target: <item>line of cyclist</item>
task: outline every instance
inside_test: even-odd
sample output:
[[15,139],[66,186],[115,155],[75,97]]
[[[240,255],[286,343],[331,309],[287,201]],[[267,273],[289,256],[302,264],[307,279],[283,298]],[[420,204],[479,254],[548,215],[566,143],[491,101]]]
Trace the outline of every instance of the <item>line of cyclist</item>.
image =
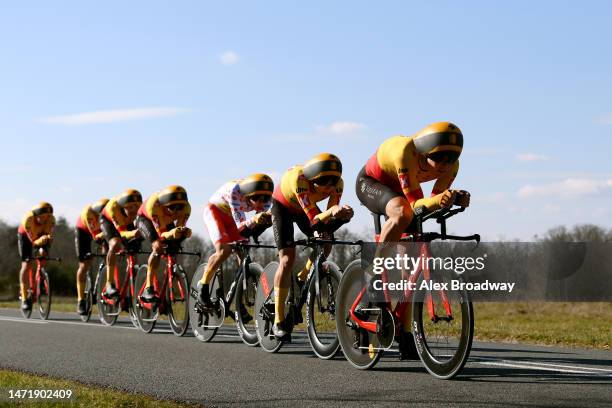
[[[302,165],[296,165],[285,172],[276,188],[270,176],[259,173],[224,184],[212,195],[204,209],[204,221],[216,251],[209,257],[206,270],[197,287],[200,303],[211,308],[209,284],[216,270],[232,253],[230,244],[259,234],[272,225],[275,242],[279,252],[279,264],[274,281],[275,303],[275,320],[272,332],[280,340],[287,340],[291,334],[284,321],[284,307],[291,283],[291,273],[295,260],[294,223],[307,236],[331,234],[355,215],[351,206],[340,204],[344,186],[341,160],[332,153],[320,153]],[[448,122],[438,122],[428,126],[411,136],[393,136],[382,143],[358,174],[355,187],[358,200],[373,213],[384,215],[386,219],[378,242],[397,242],[413,220],[414,208],[424,206],[430,211],[455,204],[465,207],[469,205],[470,195],[466,191],[450,189],[459,169],[458,159],[463,147],[463,135],[458,127]],[[112,297],[118,292],[110,275],[115,268],[117,254],[126,242],[139,237],[148,240],[153,248],[148,260],[147,284],[141,298],[144,302],[154,302],[159,295],[153,291],[151,276],[159,267],[161,254],[165,241],[180,241],[192,235],[186,224],[192,210],[185,189],[176,184],[153,194],[144,201],[139,191],[130,189],[111,199],[102,199],[84,208],[76,223],[75,245],[79,263],[77,274],[78,312],[85,313],[85,276],[91,262],[91,245],[94,241],[106,247],[107,286],[103,288],[105,296]],[[32,267],[33,249],[49,250],[55,221],[51,204],[43,202],[26,214],[18,229],[18,246],[22,262],[20,274],[22,309],[33,307],[27,296],[26,269]],[[400,340],[400,354],[407,355],[411,328],[406,320]],[[425,198],[420,183],[436,180],[430,197]],[[312,265],[310,259],[298,275],[298,281],[304,281]],[[321,211],[316,203],[328,199],[327,210]],[[246,310],[240,311],[247,320],[251,318]],[[245,214],[253,211],[255,215],[248,219]]]

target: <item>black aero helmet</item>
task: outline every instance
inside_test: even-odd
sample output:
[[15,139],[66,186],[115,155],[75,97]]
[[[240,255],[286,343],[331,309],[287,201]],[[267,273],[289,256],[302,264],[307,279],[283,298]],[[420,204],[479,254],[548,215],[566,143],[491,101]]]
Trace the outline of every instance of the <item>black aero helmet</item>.
[[101,213],[108,202],[110,200],[107,198],[102,198],[95,203],[91,205],[91,210],[97,214],[99,214]]
[[274,184],[272,178],[265,174],[260,173],[256,173],[249,176],[239,181],[239,186],[240,192],[243,196],[248,197],[258,195],[271,196],[273,192],[274,188]]
[[461,130],[455,125],[449,122],[438,122],[425,127],[412,137],[415,147],[418,152],[434,159],[437,157],[445,157],[450,161],[456,161],[461,153],[463,146],[463,136]]
[[168,206],[176,204],[183,204],[187,203],[188,199],[186,190],[182,187],[177,185],[172,185],[162,190],[158,195],[158,200],[161,205]]
[[142,197],[141,193],[137,190],[133,189],[128,189],[119,196],[116,201],[122,207],[123,207],[130,203],[137,203],[142,204]]
[[53,214],[53,208],[51,204],[47,202],[40,202],[39,204],[32,208],[32,212],[35,216],[39,216],[45,214]]
[[342,165],[340,159],[336,156],[330,153],[322,153],[317,155],[304,164],[302,171],[304,175],[309,181],[313,181],[321,177],[327,176],[331,176],[339,179],[342,174]]

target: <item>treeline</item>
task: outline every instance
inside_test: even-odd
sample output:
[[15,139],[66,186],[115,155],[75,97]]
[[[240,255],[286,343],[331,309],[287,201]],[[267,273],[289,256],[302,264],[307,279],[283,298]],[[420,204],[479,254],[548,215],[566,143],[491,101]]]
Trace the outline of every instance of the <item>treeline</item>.
[[[65,218],[59,216],[54,231],[54,239],[51,249],[51,256],[62,258],[62,263],[50,262],[46,266],[52,280],[53,294],[63,296],[74,296],[76,292],[76,284],[75,279],[78,262],[75,252],[74,236],[74,226],[67,223]],[[18,275],[20,263],[17,246],[17,226],[8,224],[0,220],[0,300],[12,300],[17,299],[19,291],[19,284]],[[208,257],[214,249],[209,240],[205,240],[195,234],[183,243],[183,250],[191,252],[201,252],[201,258],[185,256],[180,260],[190,278],[199,264],[207,261]],[[346,266],[351,260],[355,259],[354,248],[343,246],[336,246],[332,255],[334,261],[342,267]],[[264,266],[278,257],[275,249],[252,251],[252,259]],[[343,228],[335,234],[337,238],[349,240],[364,239]],[[236,269],[236,263],[233,256],[224,266],[225,273],[230,274]],[[301,251],[298,254],[300,261],[296,262],[296,266],[302,267],[310,251]],[[273,242],[271,231],[266,231],[259,240],[263,243],[269,243]],[[146,264],[147,255],[139,255],[138,264]],[[150,250],[150,244],[143,242],[142,251]],[[92,252],[96,252],[95,243]]]

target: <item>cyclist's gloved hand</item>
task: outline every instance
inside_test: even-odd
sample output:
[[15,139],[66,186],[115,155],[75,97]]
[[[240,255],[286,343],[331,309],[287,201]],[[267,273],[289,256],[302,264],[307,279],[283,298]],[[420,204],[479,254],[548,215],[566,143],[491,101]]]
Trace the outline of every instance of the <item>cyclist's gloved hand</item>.
[[266,212],[260,212],[262,213],[257,213],[253,218],[254,223],[257,225],[265,225],[271,223],[271,217],[270,213]]
[[440,207],[443,208],[449,208],[455,203],[456,195],[456,191],[447,190],[440,194]]
[[36,240],[34,241],[34,245],[37,246],[43,246],[47,245],[50,241],[51,239],[50,235],[43,235]]
[[332,217],[336,218],[337,219],[347,221],[351,219],[353,217],[354,213],[353,209],[350,206],[346,205],[341,206],[343,207],[339,207],[335,214],[332,211]]
[[182,233],[181,227],[176,227],[169,231],[165,232],[161,234],[161,237],[166,240],[175,240],[181,237]]
[[94,238],[94,241],[98,243],[102,243],[100,242],[104,241],[104,234],[105,233],[101,232],[97,234],[96,234]]
[[192,233],[190,229],[188,227],[184,226],[180,226],[175,228],[176,231],[177,229],[177,233],[179,236],[179,238],[188,238],[190,237]]
[[470,197],[471,197],[469,192],[464,190],[455,190],[456,194],[455,204],[461,207],[469,207],[470,203]]
[[139,236],[139,231],[137,230],[131,230],[129,231],[124,231],[120,232],[121,237],[126,240],[129,241]]

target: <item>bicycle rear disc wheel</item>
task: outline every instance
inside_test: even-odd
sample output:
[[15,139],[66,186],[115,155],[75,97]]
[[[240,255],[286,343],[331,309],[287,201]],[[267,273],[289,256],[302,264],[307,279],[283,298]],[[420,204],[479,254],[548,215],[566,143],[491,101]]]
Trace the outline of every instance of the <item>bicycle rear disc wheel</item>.
[[177,336],[183,336],[185,333],[189,324],[189,307],[187,298],[189,293],[189,288],[187,278],[183,268],[179,265],[174,266],[172,280],[172,288],[168,287],[166,297],[169,304],[168,315],[171,328],[173,332]]
[[41,319],[47,320],[49,316],[51,308],[52,297],[51,292],[51,287],[48,275],[46,270],[42,269],[40,273],[40,278],[37,301],[39,314]]
[[[238,332],[243,342],[249,346],[258,346],[259,340],[256,330],[255,317],[255,301],[257,290],[257,284],[263,270],[262,266],[257,263],[250,263],[249,270],[245,276],[243,275],[237,283],[235,298],[235,319]],[[252,319],[249,323],[243,321],[243,316],[241,312],[242,307]]]
[[[421,360],[429,373],[438,379],[451,379],[461,371],[468,359],[473,339],[474,323],[473,306],[466,291],[458,290],[446,290],[442,291],[417,291],[412,304],[412,329],[417,350]],[[449,271],[437,271],[430,276],[433,282],[450,283],[452,279],[461,280],[461,276]],[[429,305],[433,305],[434,317],[430,314]],[[417,286],[418,288],[424,277],[420,276]],[[450,315],[446,308],[450,306]],[[448,300],[443,299],[442,293]]]
[[339,281],[341,280],[342,274],[339,268],[334,262],[324,262],[322,270],[319,271],[319,294],[316,293],[316,283],[315,278],[311,280],[307,299],[306,318],[307,332],[310,343],[313,350],[318,357],[322,359],[330,359],[334,357],[339,350],[340,346],[336,329],[336,298]]
[[115,324],[118,318],[119,310],[119,302],[117,298],[113,299],[106,299],[103,297],[103,293],[106,287],[106,267],[102,264],[98,272],[97,281],[97,286],[98,290],[97,297],[97,303],[99,319],[101,323],[107,326],[111,326]]
[[90,319],[92,311],[93,297],[93,290],[92,285],[91,278],[88,270],[87,272],[85,290],[85,299],[84,297],[85,302],[86,314],[84,315],[80,315],[80,319],[84,322],[88,322]]
[[158,308],[156,303],[143,303],[140,298],[146,286],[146,276],[148,267],[145,265],[141,265],[138,269],[134,282],[134,295],[132,300],[133,304],[133,309],[140,328],[144,333],[149,333],[154,329],[158,315]]
[[197,269],[192,279],[189,300],[189,319],[191,328],[195,337],[202,342],[210,342],[216,334],[218,329],[224,322],[226,310],[222,290],[220,290],[219,274],[221,274],[222,270],[216,271],[209,285],[210,298],[213,304],[217,306],[217,310],[212,311],[203,311],[199,310],[198,292],[200,287],[199,282],[207,269],[207,264],[201,264]]
[[[378,362],[384,351],[376,334],[356,326],[350,315],[350,309],[360,293],[365,288],[364,273],[361,267],[361,260],[355,260],[348,265],[339,283],[336,301],[336,326],[339,342],[344,355],[349,362],[355,367],[359,369],[368,369],[374,366]],[[376,321],[376,316],[372,316],[367,321]]]
[[270,262],[264,269],[261,274],[257,285],[257,289],[255,299],[255,319],[256,331],[259,343],[263,350],[274,353],[281,349],[283,343],[276,339],[272,331],[272,327],[274,323],[274,314],[275,310],[274,299],[274,279],[276,271],[278,267],[278,262]]

